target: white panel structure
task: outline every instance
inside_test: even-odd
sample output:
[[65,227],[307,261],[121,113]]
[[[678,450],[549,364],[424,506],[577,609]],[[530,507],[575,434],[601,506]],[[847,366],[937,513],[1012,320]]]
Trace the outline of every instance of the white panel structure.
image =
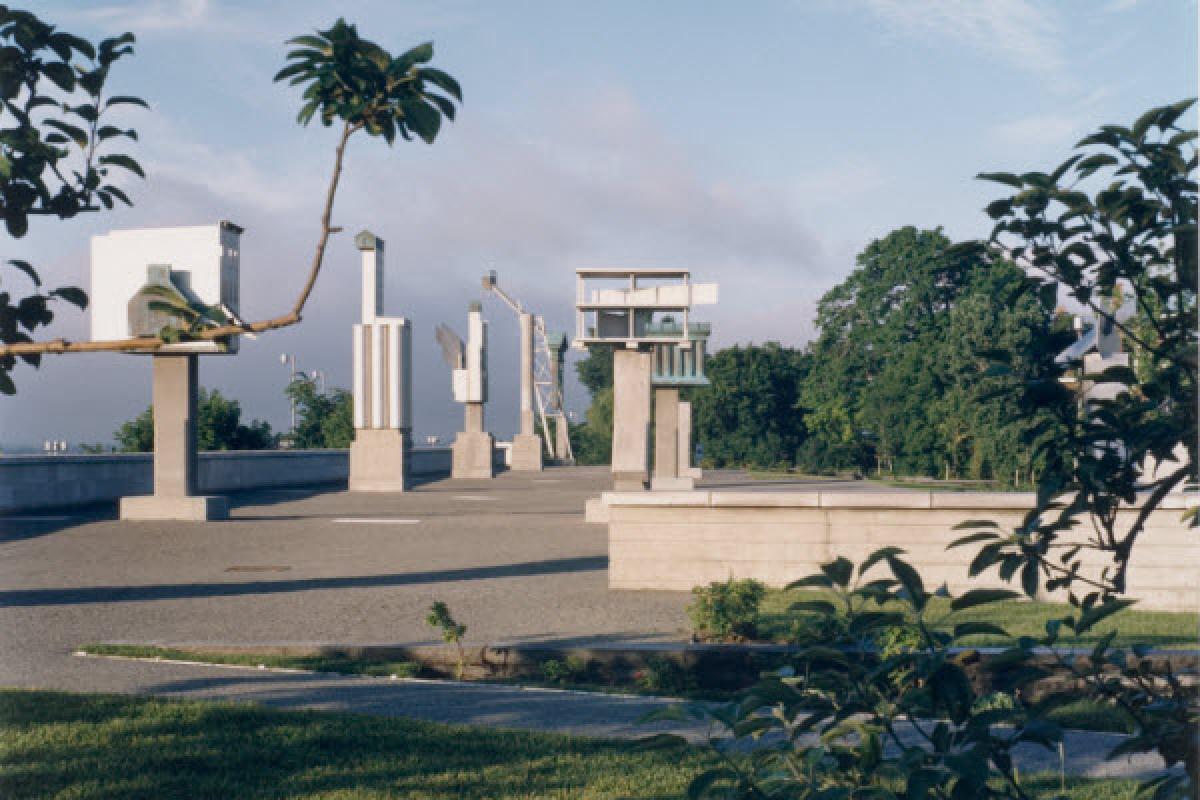
[[383,316],[383,241],[366,230],[356,236],[356,243],[362,252],[362,322],[354,326],[353,343],[354,373],[354,424],[356,429],[396,430],[411,431],[411,323],[406,318]]
[[487,403],[487,323],[483,320],[481,310],[476,302],[469,310],[468,319],[467,341],[465,345],[464,366],[454,370],[452,375],[454,398],[458,403]]
[[[131,330],[130,302],[148,282],[148,272],[153,266],[160,275],[168,274],[168,285],[189,301],[219,307],[229,316],[236,318],[240,304],[240,239],[243,229],[227,220],[215,224],[198,226],[117,230],[91,237],[91,338],[98,341],[123,339],[144,333]],[[235,335],[225,343],[210,341],[173,344],[157,349],[157,353],[232,353],[237,351],[238,339]]]

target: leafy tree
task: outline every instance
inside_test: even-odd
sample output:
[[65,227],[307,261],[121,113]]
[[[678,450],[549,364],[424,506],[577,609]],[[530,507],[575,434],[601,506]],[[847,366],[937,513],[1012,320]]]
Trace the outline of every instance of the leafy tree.
[[[427,65],[433,55],[432,43],[421,44],[395,57],[376,44],[359,36],[356,27],[339,18],[330,29],[290,40],[289,62],[274,78],[305,87],[298,121],[305,126],[316,116],[326,127],[341,122],[341,131],[335,151],[334,168],[326,191],[320,232],[306,280],[290,311],[274,318],[250,322],[230,322],[210,309],[184,308],[187,325],[183,329],[168,327],[158,335],[103,342],[33,341],[0,342],[0,358],[37,356],[41,354],[107,350],[155,350],[167,343],[184,340],[221,340],[237,334],[263,332],[297,324],[319,275],[330,236],[339,230],[330,222],[349,138],[360,131],[392,143],[397,135],[408,141],[414,136],[432,144],[440,129],[443,117],[452,119],[456,113],[455,101],[461,102],[461,88],[446,72]],[[108,156],[113,165],[137,166],[125,157]]]
[[[1062,290],[1106,323],[1116,326],[1144,369],[1110,368],[1099,379],[1124,387],[1115,398],[1078,407],[1060,378],[1079,365],[1056,365],[1026,383],[1023,408],[1054,413],[1064,432],[1042,448],[1050,467],[1039,481],[1036,504],[1019,527],[1008,534],[983,521],[966,527],[978,529],[958,543],[983,545],[970,567],[974,575],[996,566],[1003,577],[1019,576],[1025,593],[1066,590],[1075,612],[1054,624],[1067,627],[1111,614],[1133,602],[1124,596],[1132,553],[1150,515],[1169,493],[1197,479],[1197,234],[1196,131],[1178,124],[1195,102],[1191,99],[1147,111],[1129,126],[1106,125],[1076,144],[1076,153],[1051,172],[990,173],[979,176],[1013,188],[1013,193],[990,204],[987,211],[996,221],[992,240],[1042,279],[1041,303],[1048,308]],[[1169,766],[1183,763],[1188,777],[1167,774],[1152,783],[1158,798],[1177,793],[1200,794],[1200,755],[1195,746],[1200,730],[1196,691],[1169,675],[1143,675],[1142,648],[1134,648],[1140,666],[1131,669],[1123,652],[1110,649],[1111,639],[1095,649],[1089,663],[1069,673],[1106,702],[1119,706],[1135,720],[1137,733],[1124,752],[1157,751]],[[1139,313],[1130,323],[1120,321],[1102,298],[1131,291]],[[1124,504],[1141,504],[1137,514],[1120,513]],[[1092,552],[1088,568],[1078,554],[1085,550]],[[1154,474],[1147,468],[1156,461],[1166,466]],[[1092,534],[1071,533],[1078,526]]]
[[[241,422],[242,409],[239,401],[227,398],[218,390],[209,391],[201,387],[198,399],[196,429],[198,451],[247,450],[274,449],[276,438],[267,422],[256,419],[247,425]],[[154,445],[153,411],[148,408],[132,420],[122,424],[114,434],[121,452],[151,452]]]
[[613,416],[613,347],[608,345],[593,345],[588,348],[588,357],[577,362],[575,366],[580,380],[590,393],[591,401],[584,423],[571,426],[570,431],[572,447],[577,463],[584,465],[610,464],[611,460]]
[[791,466],[806,435],[803,416],[797,409],[800,389],[808,370],[808,358],[801,352],[770,341],[763,345],[736,346],[719,351],[708,359],[705,370],[711,384],[692,394],[697,440],[703,444],[705,461],[715,466]]
[[353,419],[353,397],[345,389],[335,388],[323,393],[318,391],[315,382],[307,379],[296,379],[286,389],[288,395],[296,405],[297,419],[296,429],[292,438],[292,446],[299,449],[348,448],[352,442],[354,434]]
[[[142,176],[142,168],[128,155],[106,151],[113,140],[125,137],[136,140],[136,132],[109,123],[114,108],[124,105],[147,105],[136,97],[106,94],[106,86],[112,64],[133,52],[134,35],[127,33],[94,44],[50,25],[31,13],[0,5],[0,214],[8,234],[17,239],[27,234],[31,217],[53,217],[64,221],[83,213],[112,208],[117,203],[132,204],[123,189],[110,182],[113,168]],[[0,346],[33,342],[30,334],[53,321],[52,301],[63,300],[83,309],[87,306],[87,294],[75,287],[44,289],[36,268],[25,260],[11,259],[4,263],[8,276],[20,271],[35,290],[22,298],[9,290],[0,291]],[[0,351],[0,393],[15,394],[16,388],[11,375],[17,355]],[[21,360],[36,368],[40,363],[39,352],[20,353]]]

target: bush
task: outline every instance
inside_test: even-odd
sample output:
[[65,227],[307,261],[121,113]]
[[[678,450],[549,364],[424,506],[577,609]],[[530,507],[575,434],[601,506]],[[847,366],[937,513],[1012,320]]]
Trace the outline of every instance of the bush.
[[679,694],[696,689],[696,678],[675,661],[660,657],[649,657],[644,669],[635,672],[634,677],[636,685],[642,690],[658,693]]
[[724,582],[714,582],[705,587],[695,587],[693,591],[694,599],[687,610],[696,634],[701,639],[723,641],[753,639],[756,635],[756,623],[760,605],[766,590],[763,584],[753,579],[737,580],[731,578]]
[[540,668],[544,679],[548,682],[558,684],[580,683],[586,681],[590,674],[590,664],[586,659],[576,656],[569,656],[564,660],[550,659],[541,663]]

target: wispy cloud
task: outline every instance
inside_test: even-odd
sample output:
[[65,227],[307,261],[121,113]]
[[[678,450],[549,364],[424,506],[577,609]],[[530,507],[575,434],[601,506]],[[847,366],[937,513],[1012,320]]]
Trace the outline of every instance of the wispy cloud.
[[100,5],[80,11],[81,16],[101,25],[111,24],[138,31],[193,29],[207,26],[213,21],[212,6],[209,0],[149,0],[145,2],[134,2],[109,5]]
[[968,48],[991,54],[1019,68],[1039,74],[1053,74],[1062,71],[1065,61],[1059,45],[1060,24],[1056,12],[1045,4],[1026,0],[860,0],[864,5],[893,31],[906,36],[954,41]]

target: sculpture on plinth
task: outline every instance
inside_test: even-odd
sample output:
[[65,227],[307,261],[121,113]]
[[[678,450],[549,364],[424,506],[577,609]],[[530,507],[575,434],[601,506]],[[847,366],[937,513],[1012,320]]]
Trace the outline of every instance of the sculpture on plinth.
[[[679,421],[681,412],[678,388],[685,384],[703,385],[704,342],[709,328],[689,323],[691,306],[717,302],[717,284],[693,284],[688,269],[577,269],[576,324],[575,346],[582,349],[595,344],[614,345],[614,382],[612,460],[613,486],[617,491],[642,490],[650,483],[649,448],[652,388],[658,359],[661,391],[656,391],[658,436],[656,440],[656,488],[688,488],[688,474],[680,471]],[[661,371],[664,356],[681,371],[678,376]],[[606,284],[611,287],[615,281],[619,288],[596,288]],[[683,320],[677,325],[674,314]],[[661,383],[665,376],[673,382]]]
[[362,255],[362,322],[353,326],[353,419],[355,431],[350,450],[349,490],[354,491],[405,491],[409,486],[409,462],[411,446],[411,324],[405,317],[383,317],[384,241],[365,229],[355,237],[355,242]]
[[238,323],[241,227],[223,220],[213,225],[111,231],[91,238],[91,275],[92,339],[98,341],[125,340],[134,337],[161,337],[169,343],[146,351],[153,355],[152,399],[154,428],[153,494],[120,498],[119,518],[130,520],[220,520],[228,517],[228,503],[225,497],[197,495],[197,460],[196,429],[198,382],[198,354],[236,354],[239,340],[235,335],[206,340],[181,340],[209,324]]
[[469,305],[467,336],[466,343],[446,325],[439,325],[435,333],[445,359],[452,372],[452,386],[455,401],[464,404],[464,428],[457,436],[452,446],[452,478],[479,479],[494,477],[494,439],[484,428],[484,406],[487,400],[487,323],[483,320],[481,303],[475,301]]

